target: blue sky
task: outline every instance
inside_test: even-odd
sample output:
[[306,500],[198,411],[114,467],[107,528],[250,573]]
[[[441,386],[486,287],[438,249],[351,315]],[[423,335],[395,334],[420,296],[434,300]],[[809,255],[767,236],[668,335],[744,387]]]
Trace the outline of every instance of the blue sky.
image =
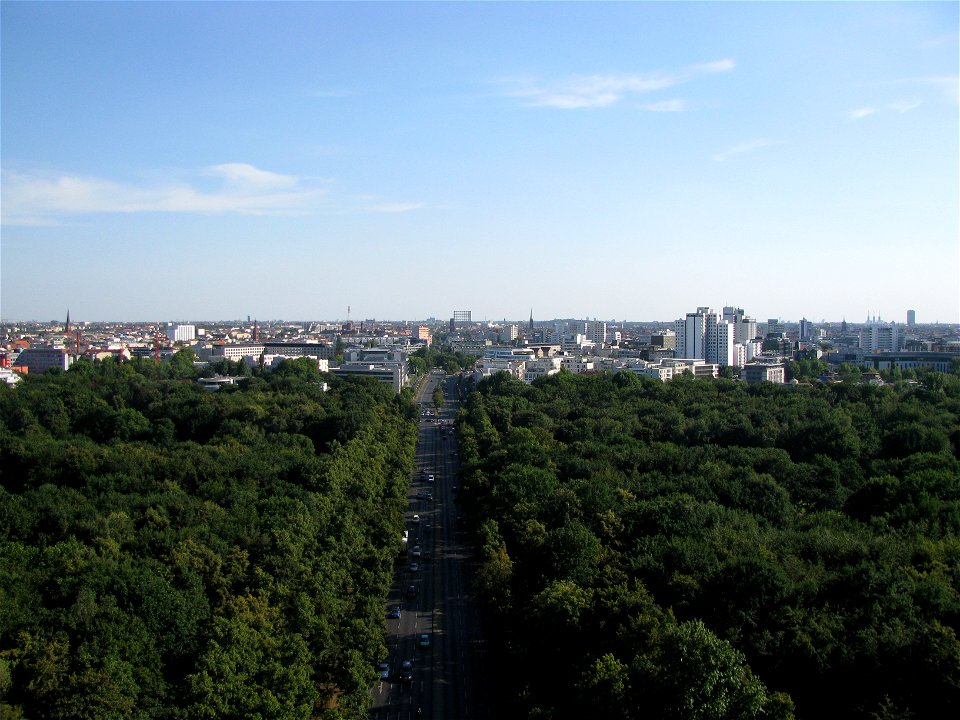
[[2,223],[0,313],[4,319],[84,319],[345,319],[412,319],[451,316],[454,309],[471,309],[475,318],[578,317],[669,321],[701,305],[738,305],[757,318],[863,320],[868,313],[903,322],[913,308],[919,322],[960,322],[960,245],[958,219],[958,3],[31,3],[3,1],[2,14]]

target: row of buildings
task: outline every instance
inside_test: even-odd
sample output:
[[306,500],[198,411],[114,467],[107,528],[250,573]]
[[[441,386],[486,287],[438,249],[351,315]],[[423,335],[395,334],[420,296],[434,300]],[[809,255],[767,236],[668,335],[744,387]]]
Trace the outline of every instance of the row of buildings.
[[833,363],[849,362],[873,370],[925,367],[948,372],[960,351],[960,338],[954,325],[928,332],[915,325],[884,322],[870,317],[864,324],[790,323],[774,318],[759,323],[740,308],[728,306],[719,311],[704,305],[671,323],[617,323],[594,319],[540,322],[519,323],[473,322],[469,311],[456,311],[450,322],[382,323],[368,320],[360,323],[256,323],[164,323],[159,325],[81,324],[61,326],[34,328],[4,326],[0,356],[0,379],[15,382],[16,372],[44,372],[51,368],[67,369],[78,356],[94,360],[139,356],[167,360],[183,347],[193,350],[199,362],[241,361],[267,369],[288,358],[313,357],[319,369],[338,375],[368,375],[398,390],[409,383],[408,354],[437,337],[448,348],[479,359],[474,370],[479,378],[501,370],[528,381],[558,372],[627,371],[667,380],[680,373],[715,377],[729,367],[747,381],[783,382],[785,361],[797,357],[821,357]]

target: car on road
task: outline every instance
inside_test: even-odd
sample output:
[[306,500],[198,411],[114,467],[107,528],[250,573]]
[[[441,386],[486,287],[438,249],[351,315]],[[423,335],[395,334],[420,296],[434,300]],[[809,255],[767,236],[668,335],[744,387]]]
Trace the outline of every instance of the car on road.
[[379,676],[381,681],[389,681],[391,676],[391,669],[389,664],[385,662],[379,664],[378,669]]
[[400,619],[401,615],[401,605],[396,605],[391,607],[388,613],[388,617],[392,619]]
[[413,524],[418,524],[420,521],[420,517],[418,514],[414,514],[412,520]]
[[427,483],[434,483],[435,481],[435,476],[432,474],[431,474],[427,476]]
[[406,594],[408,598],[412,599],[416,598],[417,594],[417,586],[410,584],[407,589]]
[[402,682],[407,683],[411,682],[413,678],[412,669],[412,660],[404,660],[402,663],[400,672],[399,677]]
[[412,557],[417,558],[421,557],[422,553],[421,546],[417,545],[413,547],[412,553]]
[[410,565],[410,571],[413,572],[418,572],[419,570],[419,564],[416,562],[411,562]]
[[428,522],[424,524],[423,529],[425,533],[430,533],[432,530],[432,523]]
[[422,559],[425,561],[428,561],[432,560],[432,553],[429,551],[424,551]]
[[418,643],[420,647],[424,648],[429,647],[430,643],[430,637],[428,633],[423,633],[419,635],[419,639]]

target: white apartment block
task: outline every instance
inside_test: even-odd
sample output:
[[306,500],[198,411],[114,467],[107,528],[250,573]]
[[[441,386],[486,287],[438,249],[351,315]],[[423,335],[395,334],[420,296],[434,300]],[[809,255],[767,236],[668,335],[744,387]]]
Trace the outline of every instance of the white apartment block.
[[561,350],[566,353],[578,353],[592,345],[588,341],[585,335],[578,333],[577,334],[565,335],[560,338],[560,342]]
[[741,378],[749,384],[758,384],[762,382],[770,382],[782,385],[785,381],[785,366],[781,363],[752,363],[746,365],[741,372]]
[[519,360],[488,358],[481,358],[475,365],[473,377],[475,381],[479,381],[484,378],[491,376],[499,372],[507,372],[514,378],[519,379],[523,379],[527,362],[524,360]]
[[745,315],[744,309],[727,306],[723,308],[723,319],[728,322],[734,324],[735,328],[734,342],[744,344],[757,338],[757,321]]
[[487,346],[484,351],[483,356],[483,360],[531,361],[536,359],[536,351],[532,349],[494,346]]
[[629,370],[639,375],[650,377],[665,382],[673,379],[675,369],[671,366],[655,365],[651,365],[643,368],[637,367],[628,368]]
[[707,307],[698,307],[696,312],[687,314],[685,319],[675,320],[676,347],[675,354],[676,358],[701,359],[724,366],[733,366],[737,358],[734,353],[735,325],[724,319],[715,311]]
[[599,345],[609,342],[610,333],[607,323],[598,321],[577,321],[572,323],[569,332],[573,335],[581,335],[585,338],[585,342]]
[[523,380],[528,383],[538,378],[553,375],[559,372],[561,367],[561,358],[557,357],[549,357],[527,362],[523,374]]
[[733,347],[734,359],[733,365],[736,367],[744,367],[747,363],[747,345],[740,343],[736,343]]
[[215,362],[224,359],[234,361],[239,360],[246,356],[258,358],[265,352],[265,345],[261,344],[220,344],[212,346],[210,353],[210,360]]
[[888,324],[872,323],[860,328],[859,349],[868,352],[896,352],[902,349],[902,339],[899,332],[899,327],[893,323]]
[[182,324],[167,322],[165,329],[165,333],[168,339],[172,342],[190,342],[196,339],[196,326],[191,324]]
[[569,372],[576,374],[580,374],[593,371],[595,366],[594,362],[578,356],[566,356],[561,358],[561,367]]

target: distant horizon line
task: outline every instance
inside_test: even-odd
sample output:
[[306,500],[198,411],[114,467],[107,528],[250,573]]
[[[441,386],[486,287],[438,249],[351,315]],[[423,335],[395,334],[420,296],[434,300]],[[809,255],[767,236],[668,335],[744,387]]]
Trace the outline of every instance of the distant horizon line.
[[[241,325],[302,324],[308,323],[329,324],[342,324],[351,323],[355,325],[366,323],[391,324],[448,324],[451,320],[432,317],[415,319],[385,319],[367,318],[360,320],[330,319],[323,320],[313,319],[286,319],[278,318],[261,320],[257,318],[246,320],[241,318],[192,320],[122,320],[118,319],[98,320],[69,319],[70,324],[105,324],[154,325],[172,323],[197,325],[202,324],[220,325],[231,324]],[[766,324],[771,320],[787,324],[797,324],[803,321],[819,324],[844,324],[863,325],[876,323],[908,326],[906,321],[886,320],[880,318],[861,320],[825,320],[768,318],[764,320],[752,318],[757,324]],[[661,324],[672,325],[678,318],[667,320],[623,320],[570,317],[557,317],[543,320],[533,320],[534,325],[559,322],[601,322],[613,324],[625,324],[640,325]],[[514,324],[528,326],[531,319],[485,319],[466,321],[457,321],[457,326],[489,324]],[[41,325],[65,324],[67,320],[6,319],[0,317],[0,324],[5,325],[27,323]],[[937,320],[930,322],[921,322],[915,321],[913,326],[944,326],[960,325],[960,322],[942,322]]]

